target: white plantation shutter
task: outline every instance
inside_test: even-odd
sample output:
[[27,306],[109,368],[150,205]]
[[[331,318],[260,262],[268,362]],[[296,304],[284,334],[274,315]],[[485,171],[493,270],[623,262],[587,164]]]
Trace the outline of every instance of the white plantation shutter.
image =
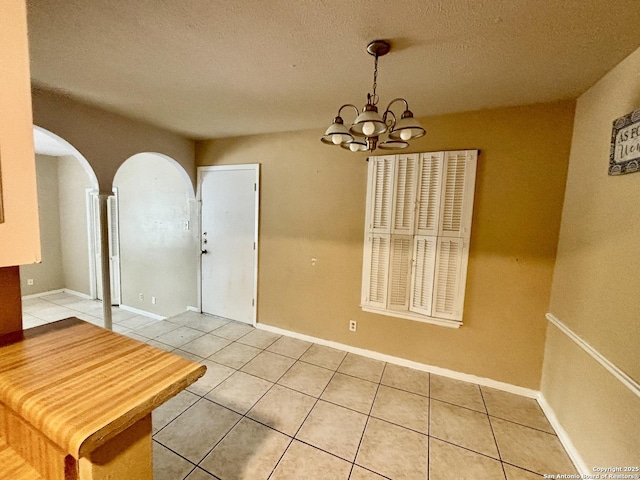
[[368,255],[365,254],[364,272],[363,276],[367,281],[363,288],[363,303],[371,306],[386,307],[389,263],[389,243],[390,239],[388,235],[371,234],[368,238]]
[[91,213],[91,238],[93,250],[93,261],[95,268],[96,290],[96,298],[102,301],[102,282],[101,247],[100,216],[100,211],[99,196],[97,191],[93,191],[89,193],[89,197]]
[[362,307],[367,311],[416,320],[456,326],[462,321],[477,159],[477,150],[374,157],[370,158],[363,270]]
[[100,212],[99,195],[96,193],[92,193],[90,197],[91,201],[92,216],[94,220],[92,223],[94,250],[98,259],[98,264],[100,263],[99,260],[101,251],[100,230]]
[[469,235],[473,200],[473,189],[475,181],[475,170],[477,151],[456,151],[452,152],[444,152],[444,160],[442,176],[442,188],[440,218],[440,228],[439,235],[458,237],[464,237]]
[[432,315],[441,318],[456,320],[461,320],[461,299],[459,294],[461,285],[463,281],[460,277],[462,267],[463,255],[463,240],[459,238],[451,238],[439,237],[438,242],[436,256],[436,264],[434,284],[434,300],[433,304]]
[[436,237],[415,236],[413,275],[411,284],[410,311],[430,316],[432,312],[433,282],[435,267],[437,241]]
[[409,298],[411,266],[413,240],[413,236],[391,236],[390,263],[388,302],[388,308],[394,310],[407,310],[409,302]]
[[439,230],[440,199],[442,170],[444,156],[444,152],[435,152],[431,153],[423,153],[420,157],[420,170],[418,187],[417,227],[415,232],[419,235],[437,235]]
[[120,305],[120,269],[119,246],[118,202],[117,196],[109,196],[107,200],[108,226],[109,224],[109,252],[111,276],[111,296],[112,304]]
[[398,155],[395,167],[394,195],[393,206],[392,233],[399,234],[413,234],[414,230],[414,217],[416,194],[416,188],[418,161],[418,154],[410,155]]
[[391,227],[392,201],[393,191],[394,169],[395,162],[393,156],[387,156],[373,159],[370,182],[369,184],[373,195],[369,207],[369,230],[376,233],[389,233]]

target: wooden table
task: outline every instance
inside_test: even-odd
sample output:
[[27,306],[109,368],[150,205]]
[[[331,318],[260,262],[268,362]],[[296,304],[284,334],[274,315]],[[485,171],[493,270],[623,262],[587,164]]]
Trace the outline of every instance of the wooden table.
[[0,462],[5,478],[61,480],[122,478],[151,479],[151,411],[198,379],[206,371],[205,367],[159,349],[71,317],[58,322],[0,337]]

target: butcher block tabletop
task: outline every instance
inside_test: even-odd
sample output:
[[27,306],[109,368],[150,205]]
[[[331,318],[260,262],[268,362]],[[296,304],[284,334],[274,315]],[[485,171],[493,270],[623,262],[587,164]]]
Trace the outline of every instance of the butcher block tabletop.
[[0,402],[48,438],[64,452],[76,458],[82,457],[123,431],[202,376],[207,368],[203,366],[151,346],[74,318],[70,318],[24,331],[0,337]]

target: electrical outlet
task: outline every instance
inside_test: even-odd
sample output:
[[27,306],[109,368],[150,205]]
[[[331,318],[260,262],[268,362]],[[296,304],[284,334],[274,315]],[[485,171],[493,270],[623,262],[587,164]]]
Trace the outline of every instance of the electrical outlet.
[[354,320],[350,320],[349,323],[349,330],[352,332],[356,332],[357,328],[357,322]]
[[143,301],[144,300],[144,296],[143,293],[139,293],[138,297],[139,299],[139,301]]
[[28,279],[27,280],[27,285],[34,285],[34,279],[30,279],[32,278]]
[[151,298],[151,303],[155,305],[156,303],[156,298],[157,297],[153,296]]

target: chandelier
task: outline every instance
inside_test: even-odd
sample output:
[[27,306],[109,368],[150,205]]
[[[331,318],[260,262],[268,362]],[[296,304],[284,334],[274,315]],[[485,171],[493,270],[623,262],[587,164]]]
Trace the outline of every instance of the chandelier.
[[[374,57],[374,72],[372,93],[367,93],[367,102],[361,113],[353,104],[346,104],[340,107],[337,115],[321,140],[324,144],[337,145],[354,152],[361,151],[373,151],[377,148],[389,150],[402,149],[409,146],[408,140],[421,137],[425,134],[425,130],[413,117],[413,113],[409,110],[407,101],[403,98],[397,98],[391,101],[381,117],[379,114],[377,106],[379,98],[376,93],[378,69],[378,58],[387,54],[392,46],[385,40],[375,40],[367,46],[368,53]],[[344,124],[341,114],[344,108],[351,108],[355,111],[356,119],[348,129]],[[404,110],[399,119],[391,110],[391,106],[400,101],[404,104]],[[383,139],[379,142],[381,135],[387,135]]]

